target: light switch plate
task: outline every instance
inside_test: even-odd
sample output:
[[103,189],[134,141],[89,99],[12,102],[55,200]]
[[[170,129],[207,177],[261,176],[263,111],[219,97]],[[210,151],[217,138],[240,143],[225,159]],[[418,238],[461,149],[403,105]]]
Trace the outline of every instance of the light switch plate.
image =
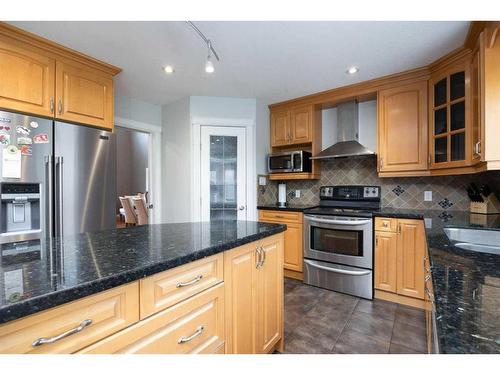
[[432,201],[432,191],[424,191],[424,201]]
[[261,186],[266,186],[267,184],[267,177],[265,176],[258,176],[258,185]]
[[296,198],[300,198],[301,194],[301,190],[295,190],[295,196]]

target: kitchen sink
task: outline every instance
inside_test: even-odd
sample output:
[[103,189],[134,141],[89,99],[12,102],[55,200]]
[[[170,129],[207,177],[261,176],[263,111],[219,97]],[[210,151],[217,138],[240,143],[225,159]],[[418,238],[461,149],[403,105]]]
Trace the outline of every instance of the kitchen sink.
[[496,254],[500,255],[500,231],[460,228],[444,228],[444,232],[453,244],[455,246],[465,250]]

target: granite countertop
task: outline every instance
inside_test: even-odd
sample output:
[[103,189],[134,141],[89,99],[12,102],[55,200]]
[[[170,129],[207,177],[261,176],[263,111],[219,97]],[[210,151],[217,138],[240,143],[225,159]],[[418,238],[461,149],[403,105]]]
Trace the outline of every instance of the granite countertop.
[[305,205],[288,205],[285,207],[279,207],[276,205],[260,205],[256,207],[259,210],[270,210],[283,211],[302,212],[307,209],[309,209],[317,206]]
[[457,247],[449,240],[444,231],[444,227],[454,227],[493,230],[500,230],[500,215],[485,215],[454,211],[424,211],[383,208],[375,216],[421,219],[425,220],[427,242],[429,250],[436,314],[436,321],[440,353],[500,353],[500,255],[463,250]]
[[219,221],[216,222],[160,224],[88,233],[55,239],[50,246],[47,241],[39,242],[30,241],[22,251],[9,249],[9,245],[0,245],[0,324],[68,302],[212,255],[255,241],[286,230],[286,225],[243,221]]

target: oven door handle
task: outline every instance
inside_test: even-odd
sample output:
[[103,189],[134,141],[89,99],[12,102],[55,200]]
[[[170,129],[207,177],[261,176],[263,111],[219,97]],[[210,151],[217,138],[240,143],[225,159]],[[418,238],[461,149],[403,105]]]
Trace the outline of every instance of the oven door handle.
[[369,224],[373,221],[371,219],[365,220],[346,220],[326,219],[317,219],[312,217],[306,216],[306,219],[311,222],[323,223],[328,224],[351,225],[362,225]]
[[305,258],[304,263],[305,263],[312,266],[313,267],[324,270],[337,273],[355,276],[361,276],[370,274],[372,272],[371,270],[361,271],[353,271],[335,268],[333,268],[321,265],[316,262],[306,259]]

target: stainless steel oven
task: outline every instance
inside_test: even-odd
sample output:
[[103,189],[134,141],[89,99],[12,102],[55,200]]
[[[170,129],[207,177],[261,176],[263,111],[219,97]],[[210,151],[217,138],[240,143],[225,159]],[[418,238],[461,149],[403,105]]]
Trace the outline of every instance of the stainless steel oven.
[[346,293],[369,299],[373,299],[373,218],[359,217],[327,216],[316,215],[304,215],[304,283]]
[[373,256],[372,244],[373,238],[373,223],[372,218],[311,215],[304,216],[305,227],[304,240],[304,257],[309,258],[358,267],[371,269]]

